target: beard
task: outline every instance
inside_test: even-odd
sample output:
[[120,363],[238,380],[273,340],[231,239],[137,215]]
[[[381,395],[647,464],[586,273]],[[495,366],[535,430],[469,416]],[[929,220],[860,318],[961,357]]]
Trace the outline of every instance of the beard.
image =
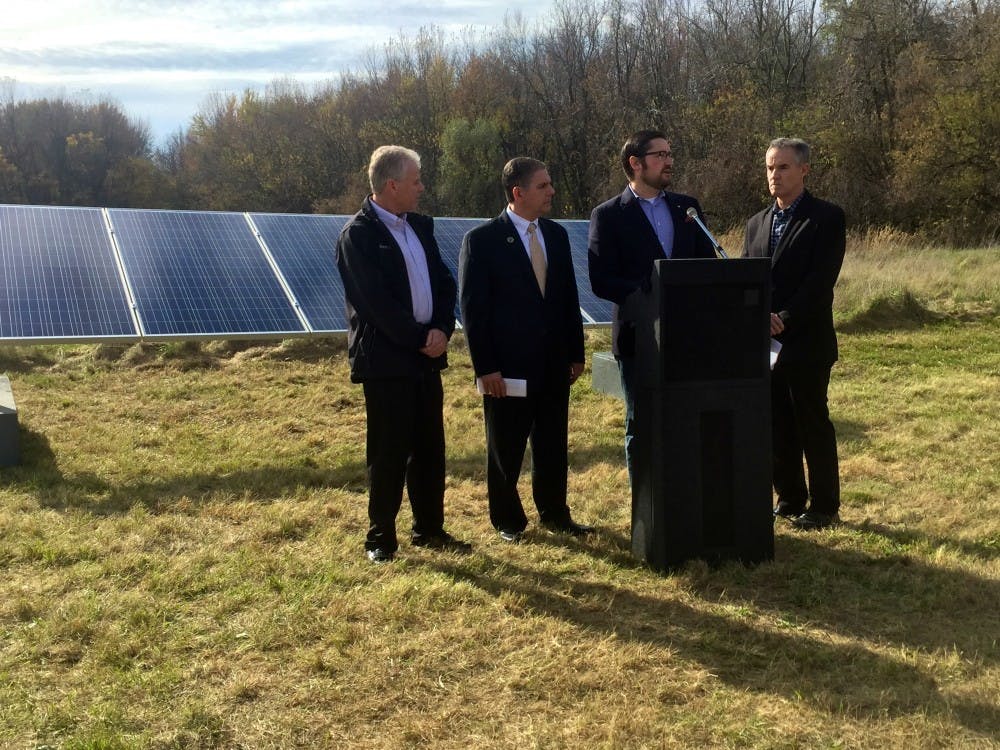
[[669,186],[671,182],[671,175],[669,171],[666,172],[662,171],[658,172],[646,171],[640,178],[643,183],[654,190],[662,190]]

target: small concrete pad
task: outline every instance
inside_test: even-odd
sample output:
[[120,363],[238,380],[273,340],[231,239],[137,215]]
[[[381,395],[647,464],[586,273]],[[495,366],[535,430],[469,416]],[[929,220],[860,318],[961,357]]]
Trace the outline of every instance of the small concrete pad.
[[606,394],[620,399],[624,398],[622,390],[619,370],[616,360],[611,352],[594,352],[592,359],[592,389],[597,392]]
[[0,466],[12,466],[20,463],[18,415],[8,376],[0,375]]

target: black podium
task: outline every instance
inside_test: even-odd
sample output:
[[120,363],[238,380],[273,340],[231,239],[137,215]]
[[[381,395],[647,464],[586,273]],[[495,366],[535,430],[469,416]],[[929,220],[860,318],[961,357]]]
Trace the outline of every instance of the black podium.
[[769,342],[770,264],[767,259],[657,261],[648,291],[640,290],[627,300],[624,313],[636,325],[636,449],[633,456],[632,553],[658,570],[667,571],[690,559],[752,563],[773,559]]

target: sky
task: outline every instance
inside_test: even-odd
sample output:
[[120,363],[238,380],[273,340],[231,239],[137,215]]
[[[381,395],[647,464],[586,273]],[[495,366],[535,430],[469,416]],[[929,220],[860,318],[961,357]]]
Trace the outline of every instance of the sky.
[[130,116],[148,125],[156,146],[187,125],[212,94],[242,94],[247,88],[262,90],[275,79],[289,78],[310,88],[321,82],[335,81],[340,73],[365,70],[367,60],[402,35],[413,40],[422,28],[438,28],[450,39],[478,34],[503,24],[506,13],[518,14],[531,25],[546,16],[554,0],[403,0],[394,4],[377,0],[300,0],[261,2],[257,0],[6,0],[0,25],[0,101],[62,96],[85,102],[111,97]]

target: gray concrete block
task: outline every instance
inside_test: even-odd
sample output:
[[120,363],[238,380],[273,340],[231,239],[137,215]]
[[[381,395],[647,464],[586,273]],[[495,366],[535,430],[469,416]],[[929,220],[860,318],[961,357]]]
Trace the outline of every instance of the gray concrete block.
[[594,391],[606,394],[620,399],[624,399],[622,390],[618,365],[611,352],[595,352],[592,358],[592,387]]
[[8,376],[0,375],[0,466],[12,466],[20,463],[18,415]]

